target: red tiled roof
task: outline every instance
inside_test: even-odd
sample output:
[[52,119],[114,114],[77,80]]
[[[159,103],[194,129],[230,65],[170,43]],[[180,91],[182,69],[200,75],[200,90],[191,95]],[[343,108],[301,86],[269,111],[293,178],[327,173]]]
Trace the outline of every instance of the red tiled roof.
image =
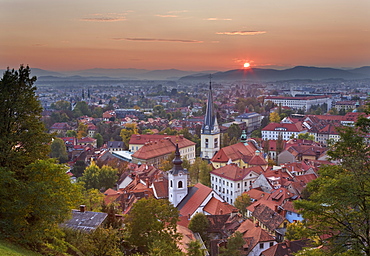
[[262,191],[262,190],[255,188],[251,189],[248,191],[243,193],[247,193],[250,197],[250,198],[255,200],[259,200],[263,198],[267,198],[269,197],[269,193],[265,192]]
[[268,233],[255,223],[253,223],[249,218],[242,223],[236,231],[237,231],[243,234],[243,238],[246,242],[245,246],[243,247],[247,249],[246,253],[248,253],[253,250],[254,247],[260,243],[263,242],[275,241],[274,237],[268,234]]
[[169,140],[163,140],[151,142],[150,142],[144,145],[137,151],[132,155],[133,158],[144,159],[151,159],[160,156],[169,154],[175,151],[176,148],[174,144]]
[[181,216],[186,216],[191,215],[195,212],[197,208],[201,206],[201,205],[208,196],[212,191],[212,189],[200,183],[198,183],[191,189],[195,190],[194,193],[188,193],[188,194],[178,206],[180,213]]
[[88,143],[95,142],[96,140],[96,139],[89,137],[84,137],[82,138],[77,140],[77,143]]
[[158,198],[168,198],[168,180],[166,179],[161,180],[163,181],[157,181],[153,182],[154,189],[156,193]]
[[230,158],[233,161],[244,158],[242,157],[244,156],[252,156],[256,153],[255,152],[257,149],[254,145],[253,143],[247,143],[247,145],[243,144],[245,143],[240,142],[240,143],[235,144],[222,148],[215,154],[211,160],[213,162],[228,162]]
[[241,168],[234,164],[230,164],[214,170],[211,173],[218,176],[231,180],[236,181],[243,180],[245,176],[246,176],[252,172],[254,172],[258,174],[262,172],[263,172],[263,168],[259,166],[257,167]]
[[222,202],[214,197],[211,198],[211,199],[204,208],[203,211],[204,211],[212,215],[219,215],[226,214],[230,214],[234,212],[238,212],[238,209],[229,204],[225,202]]
[[173,142],[175,145],[178,144],[180,149],[182,148],[191,146],[197,144],[179,135],[169,135],[149,134],[133,134],[130,139],[129,144],[145,145],[147,143],[153,142],[151,143],[157,142],[162,140],[167,139]]
[[303,127],[302,122],[298,122],[293,124],[287,123],[270,123],[265,127],[261,130],[264,131],[274,131],[280,128],[281,128],[287,131],[288,132],[300,132],[306,130],[308,130]]

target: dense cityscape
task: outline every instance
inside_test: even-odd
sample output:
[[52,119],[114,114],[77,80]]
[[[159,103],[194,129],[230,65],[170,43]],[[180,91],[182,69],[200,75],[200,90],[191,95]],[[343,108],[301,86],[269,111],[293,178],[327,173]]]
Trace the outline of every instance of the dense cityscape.
[[[28,95],[29,107],[40,112],[42,123],[48,133],[40,131],[40,141],[32,144],[39,145],[41,156],[29,159],[25,169],[40,168],[47,173],[57,169],[64,180],[55,187],[55,196],[45,195],[44,201],[61,200],[66,202],[58,207],[60,222],[49,220],[50,225],[57,225],[63,232],[62,236],[53,233],[54,238],[66,242],[65,249],[55,247],[54,241],[47,247],[42,237],[14,232],[26,245],[33,246],[41,253],[67,253],[73,255],[160,255],[164,253],[174,255],[277,255],[296,253],[322,255],[341,249],[330,243],[346,236],[345,226],[361,224],[347,222],[351,214],[351,206],[346,214],[341,213],[334,219],[342,218],[346,225],[331,226],[331,219],[313,212],[321,212],[325,201],[316,200],[317,206],[312,206],[313,198],[321,196],[330,185],[324,185],[316,192],[317,184],[328,182],[327,175],[357,166],[362,160],[367,165],[366,151],[367,123],[367,101],[370,83],[368,79],[350,80],[337,79],[323,80],[294,80],[257,83],[245,80],[215,81],[209,74],[209,81],[154,80],[100,81],[89,82],[69,81],[65,84],[33,80],[29,75],[29,69],[22,66],[19,72],[7,70],[2,81],[4,104],[19,104],[16,97],[23,98],[21,90],[18,95],[11,91],[5,96],[8,81],[19,75],[25,81],[16,86],[34,90],[34,95]],[[18,173],[22,167],[15,163],[9,167],[10,159],[16,160],[21,139],[14,140],[9,133],[7,144],[14,146],[3,149],[4,161],[3,167]],[[350,235],[345,239],[348,248],[341,253],[354,253],[359,242]],[[17,229],[34,229],[39,221],[25,217],[27,225]],[[315,229],[316,218],[327,221],[329,226]],[[34,202],[28,202],[31,208],[28,214],[37,218]],[[42,141],[49,139],[50,151],[47,155]],[[345,150],[348,141],[354,140],[353,148]],[[57,163],[38,159],[55,158]],[[49,185],[45,180],[44,189],[56,182],[55,178]],[[353,162],[353,157],[361,158],[361,154],[366,154],[357,162]],[[16,113],[30,111],[19,107]],[[359,252],[366,252],[364,245],[359,247]],[[70,191],[58,195],[58,189]],[[333,178],[337,182],[346,182],[337,177]],[[10,216],[3,215],[4,224]],[[50,206],[49,212],[57,211]]]
[[261,1],[235,0],[174,1],[160,0],[120,1],[114,0],[100,1],[0,0],[0,160],[0,255],[15,256],[231,256],[370,256],[370,32],[370,0],[359,0],[354,3],[342,0]]

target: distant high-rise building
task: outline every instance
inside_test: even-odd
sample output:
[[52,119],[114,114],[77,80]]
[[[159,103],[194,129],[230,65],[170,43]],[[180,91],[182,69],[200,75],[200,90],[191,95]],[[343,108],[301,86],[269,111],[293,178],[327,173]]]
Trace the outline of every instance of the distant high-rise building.
[[201,132],[201,158],[210,160],[220,149],[220,132],[216,116],[214,112],[213,106],[212,85],[211,81],[210,81],[208,98],[205,117]]

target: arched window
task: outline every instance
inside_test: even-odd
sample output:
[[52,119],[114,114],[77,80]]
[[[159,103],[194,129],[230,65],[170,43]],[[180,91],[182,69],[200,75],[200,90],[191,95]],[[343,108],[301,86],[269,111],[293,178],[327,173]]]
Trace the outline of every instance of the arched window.
[[170,180],[170,185],[171,189],[173,186],[173,182],[174,181]]
[[183,182],[182,181],[178,181],[178,188],[183,188]]
[[208,148],[208,144],[209,142],[207,137],[205,140],[205,147]]

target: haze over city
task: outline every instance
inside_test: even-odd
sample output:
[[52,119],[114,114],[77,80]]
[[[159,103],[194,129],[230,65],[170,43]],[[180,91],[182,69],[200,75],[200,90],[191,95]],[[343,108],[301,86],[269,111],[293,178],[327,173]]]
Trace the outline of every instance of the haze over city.
[[252,67],[273,68],[287,68],[299,65],[324,67],[351,68],[369,65],[370,53],[370,2],[366,0],[359,0],[354,3],[343,0],[307,0],[297,1],[289,0],[277,1],[273,0],[257,1],[238,0],[228,1],[215,0],[211,1],[153,1],[149,0],[127,1],[94,1],[0,0],[0,21],[2,25],[0,36],[0,69],[17,67],[22,63],[37,68],[59,71],[101,68],[177,69],[188,70],[227,70],[243,68],[246,62]]

